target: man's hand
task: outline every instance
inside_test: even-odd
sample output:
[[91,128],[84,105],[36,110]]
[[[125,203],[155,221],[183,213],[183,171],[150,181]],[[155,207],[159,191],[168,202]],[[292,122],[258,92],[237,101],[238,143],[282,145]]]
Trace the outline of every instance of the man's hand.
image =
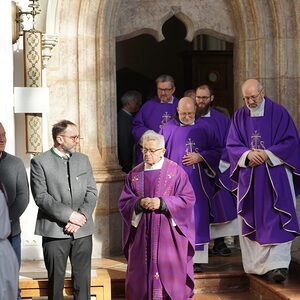
[[189,166],[203,161],[203,157],[198,153],[194,152],[191,152],[183,156],[182,163],[187,166]]
[[76,232],[80,227],[79,225],[76,225],[70,222],[68,222],[66,226],[64,228],[64,232],[70,234],[72,234]]
[[82,214],[78,212],[74,211],[71,215],[69,221],[70,222],[73,224],[78,225],[79,227],[83,226],[86,222],[87,221],[85,216]]
[[160,205],[160,199],[157,197],[153,198],[148,197],[140,199],[140,203],[141,207],[142,207],[147,210],[151,210],[153,211],[159,209]]
[[252,167],[258,166],[262,164],[266,161],[267,161],[268,157],[265,151],[260,149],[254,149],[250,151],[247,157],[249,160],[249,166]]

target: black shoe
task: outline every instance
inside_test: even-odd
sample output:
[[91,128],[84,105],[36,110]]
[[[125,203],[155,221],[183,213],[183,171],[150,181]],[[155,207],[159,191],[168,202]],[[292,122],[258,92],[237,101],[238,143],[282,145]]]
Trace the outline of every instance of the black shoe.
[[278,283],[282,282],[287,279],[288,273],[288,269],[286,268],[278,268],[280,269],[276,269],[269,271],[266,275],[267,279],[270,281],[272,281]]
[[220,243],[222,244],[213,245],[215,246],[211,249],[211,253],[215,255],[226,256],[230,256],[232,253],[230,249],[229,249],[225,243]]
[[203,269],[201,264],[199,263],[194,263],[193,268],[194,268],[194,272],[196,273],[200,273],[203,272]]

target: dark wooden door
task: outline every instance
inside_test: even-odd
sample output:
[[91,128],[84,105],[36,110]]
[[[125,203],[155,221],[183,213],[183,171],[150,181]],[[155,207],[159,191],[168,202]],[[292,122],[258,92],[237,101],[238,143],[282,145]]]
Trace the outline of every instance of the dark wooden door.
[[215,96],[214,105],[225,108],[229,111],[230,115],[232,115],[234,107],[233,82],[233,51],[189,51],[181,54],[184,62],[184,83],[185,89],[195,88],[201,84],[209,84],[214,91]]

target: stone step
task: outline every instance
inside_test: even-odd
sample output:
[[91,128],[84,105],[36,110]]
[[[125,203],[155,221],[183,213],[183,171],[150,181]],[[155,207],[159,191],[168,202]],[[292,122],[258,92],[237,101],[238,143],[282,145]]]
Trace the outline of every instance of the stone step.
[[195,294],[214,293],[239,292],[247,290],[249,285],[249,281],[247,277],[244,272],[234,271],[225,271],[223,272],[208,272],[196,274],[194,276],[194,281],[195,285],[194,292]]
[[259,297],[263,300],[300,300],[300,265],[294,262],[292,262],[290,266],[287,280],[282,283],[272,283],[267,280],[262,276],[248,275],[249,281],[249,290],[255,295]]

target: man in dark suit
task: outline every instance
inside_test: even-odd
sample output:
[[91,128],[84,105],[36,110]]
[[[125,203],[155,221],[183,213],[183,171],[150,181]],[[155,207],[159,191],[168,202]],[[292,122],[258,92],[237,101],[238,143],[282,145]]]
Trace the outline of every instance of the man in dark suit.
[[133,116],[139,109],[141,102],[142,95],[137,91],[132,90],[125,93],[121,98],[122,107],[119,111],[117,116],[118,132],[118,152],[119,162],[122,167],[122,170],[127,173],[131,170],[134,164],[134,149],[135,145],[134,140],[132,133],[132,126]]
[[95,207],[97,196],[96,184],[92,173],[92,169],[88,157],[83,154],[75,152],[79,139],[78,131],[75,124],[67,120],[63,120],[53,126],[52,131],[54,146],[49,150],[31,159],[31,188],[34,199],[39,208],[35,230],[35,234],[42,236],[44,259],[48,273],[49,285],[49,300],[63,300],[63,289],[66,266],[68,257],[71,263],[74,294],[74,300],[85,300],[90,299],[91,261],[93,224],[92,214]]

